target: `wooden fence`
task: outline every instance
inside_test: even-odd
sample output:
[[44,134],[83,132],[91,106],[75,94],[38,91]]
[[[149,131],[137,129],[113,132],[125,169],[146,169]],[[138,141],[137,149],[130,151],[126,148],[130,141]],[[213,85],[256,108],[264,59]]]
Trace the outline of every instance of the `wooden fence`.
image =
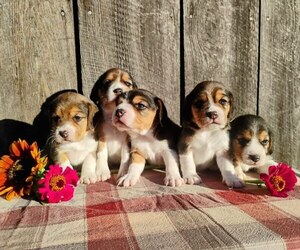
[[31,124],[46,98],[59,90],[74,88],[88,96],[95,81],[107,69],[113,67],[121,67],[131,72],[139,86],[150,90],[164,99],[171,116],[175,121],[180,122],[180,109],[184,97],[199,81],[211,79],[221,81],[232,90],[235,97],[236,116],[247,113],[258,114],[264,117],[271,125],[275,133],[275,147],[274,158],[278,161],[285,161],[299,169],[300,165],[300,39],[300,0],[251,0],[247,1],[233,0],[210,0],[206,1],[188,0],[16,0],[0,0],[0,121],[1,137],[0,144],[8,141],[5,122],[10,119]]

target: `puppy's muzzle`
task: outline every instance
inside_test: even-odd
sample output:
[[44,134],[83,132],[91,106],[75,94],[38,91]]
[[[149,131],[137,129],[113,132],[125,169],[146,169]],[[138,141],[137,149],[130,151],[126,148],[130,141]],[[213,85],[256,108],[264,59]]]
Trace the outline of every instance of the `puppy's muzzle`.
[[64,139],[68,138],[69,134],[68,131],[64,130],[63,131],[59,131],[59,135]]
[[250,160],[251,160],[255,163],[259,161],[260,160],[260,156],[258,155],[250,155],[248,156]]
[[115,112],[115,116],[119,118],[120,118],[126,113],[125,110],[119,108],[119,110],[118,108]]
[[206,116],[211,119],[216,120],[214,119],[218,118],[218,113],[215,111],[209,111],[211,112],[206,112]]
[[112,91],[117,95],[121,95],[123,91],[121,88],[117,88]]

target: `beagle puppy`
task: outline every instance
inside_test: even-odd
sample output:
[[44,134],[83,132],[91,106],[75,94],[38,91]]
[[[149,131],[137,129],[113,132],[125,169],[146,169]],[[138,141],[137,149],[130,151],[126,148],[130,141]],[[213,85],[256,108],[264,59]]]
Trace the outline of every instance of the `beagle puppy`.
[[112,115],[116,105],[116,98],[125,91],[137,88],[137,87],[129,73],[123,70],[116,68],[112,68],[102,74],[93,87],[90,97],[97,105],[99,108],[100,114],[97,121],[95,130],[97,135],[98,144],[97,153],[96,174],[99,181],[104,181],[110,178],[110,171],[109,166],[114,165],[119,165],[118,177],[124,175],[128,169],[129,151],[128,138],[127,134],[116,129],[112,124]]
[[96,176],[95,172],[96,166],[96,155],[97,143],[94,132],[93,122],[93,118],[98,109],[95,104],[83,95],[73,92],[64,92],[53,99],[49,105],[50,135],[47,141],[47,146],[49,150],[49,155],[54,164],[59,164],[64,167],[69,166],[73,167],[81,166],[81,175],[80,182],[88,184],[96,182]]
[[251,169],[256,169],[260,173],[267,173],[269,166],[278,164],[272,159],[271,155],[273,151],[273,135],[269,126],[263,118],[259,116],[249,114],[240,116],[233,120],[230,125],[230,150],[229,150],[232,161],[235,168],[236,174],[242,181],[245,177],[244,173]]
[[212,81],[205,81],[198,84],[185,99],[183,116],[182,129],[178,146],[181,169],[184,181],[188,184],[197,184],[201,182],[201,177],[197,174],[197,170],[201,170],[217,166],[221,172],[224,181],[228,186],[237,187],[242,186],[242,183],[236,175],[232,168],[232,164],[227,153],[229,148],[229,123],[233,108],[233,94],[225,88],[220,82]]
[[130,137],[131,144],[130,161],[128,172],[118,180],[118,184],[126,187],[135,185],[138,181],[141,174],[144,168],[146,160],[151,164],[165,164],[166,170],[166,176],[163,183],[174,187],[182,185],[183,181],[179,173],[178,160],[178,156],[176,151],[178,137],[180,133],[180,127],[173,122],[168,116],[165,106],[162,100],[155,96],[147,90],[137,89],[122,94],[118,99],[118,104],[114,111],[112,120],[113,124],[118,130],[127,132]]

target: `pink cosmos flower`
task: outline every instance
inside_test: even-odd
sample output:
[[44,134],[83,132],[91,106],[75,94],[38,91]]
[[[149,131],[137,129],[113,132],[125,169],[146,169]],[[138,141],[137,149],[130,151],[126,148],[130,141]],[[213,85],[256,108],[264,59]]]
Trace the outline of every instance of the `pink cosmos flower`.
[[265,182],[265,184],[268,188],[273,196],[283,197],[287,197],[289,195],[286,193],[294,189],[295,184],[297,183],[297,178],[294,171],[293,172],[292,168],[284,163],[278,163],[278,165],[270,166],[268,170],[268,174],[260,174],[260,179]]
[[76,187],[79,180],[76,170],[74,170],[69,167],[67,167],[63,172],[63,168],[59,165],[50,165],[49,170],[45,171],[44,177],[38,181],[38,188],[37,192],[39,196],[41,201],[52,203],[57,203],[63,201],[68,201],[72,199],[74,194],[74,187]]

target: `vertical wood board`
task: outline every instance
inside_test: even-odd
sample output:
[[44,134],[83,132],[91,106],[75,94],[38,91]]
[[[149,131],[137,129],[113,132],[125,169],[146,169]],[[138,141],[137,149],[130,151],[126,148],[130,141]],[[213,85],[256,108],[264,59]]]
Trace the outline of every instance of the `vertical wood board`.
[[189,0],[184,2],[184,27],[185,89],[186,95],[200,82],[206,80],[215,80],[223,82],[233,93],[235,100],[235,116],[242,114],[249,113],[256,114],[257,95],[258,31],[259,0],[243,1],[234,0],[226,1],[205,1]]
[[299,1],[285,0],[287,1],[272,1],[262,0],[261,39],[260,87],[259,90],[259,114],[266,119],[273,129],[275,140],[274,147],[275,145],[274,158],[278,161],[286,162],[294,167],[300,169],[300,97],[300,5]]
[[152,1],[132,0],[127,1],[111,0],[79,0],[80,33],[81,55],[82,68],[83,88],[84,93],[88,95],[99,76],[108,69],[114,67],[120,67],[130,72],[140,88],[144,88],[149,90],[163,99],[167,107],[170,116],[177,122],[179,122],[180,90],[180,78],[179,23],[179,0]]
[[0,95],[0,120],[9,118],[32,123],[33,119],[38,114],[41,105],[50,94],[62,89],[77,88],[75,53],[74,46],[74,31],[72,1],[62,0],[58,1],[20,0],[10,1],[0,0],[0,84],[1,88]]

